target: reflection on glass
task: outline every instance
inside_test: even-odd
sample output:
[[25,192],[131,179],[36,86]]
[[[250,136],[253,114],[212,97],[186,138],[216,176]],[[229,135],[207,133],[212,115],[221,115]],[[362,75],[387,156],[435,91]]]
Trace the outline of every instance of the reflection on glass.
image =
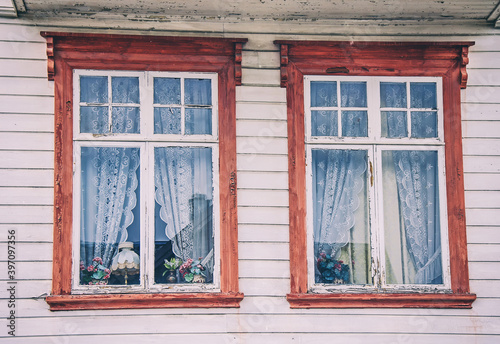
[[336,284],[372,284],[371,269],[370,236],[368,216],[367,159],[367,151],[361,150],[312,149],[312,163],[313,181],[312,186],[315,271],[315,283]]
[[383,178],[384,236],[385,246],[386,284],[443,284],[442,269],[438,182],[437,151],[394,151],[382,151]]
[[382,137],[395,138],[406,137],[408,136],[407,121],[407,111],[381,111],[381,133]]
[[185,79],[185,105],[212,105],[212,96],[211,79]]
[[[81,197],[80,264],[80,284],[100,285],[111,284],[125,284],[124,276],[116,275],[111,273],[112,260],[118,252],[119,244],[126,241],[131,243],[135,252],[139,254],[140,234],[139,189],[139,148],[103,147],[81,147]],[[135,274],[128,277],[127,284],[138,284],[140,280],[139,274]]]
[[211,134],[212,130],[212,110],[204,108],[186,108],[185,113],[185,134],[189,135],[204,134]]
[[[155,181],[155,199],[156,203],[155,216],[155,283],[209,283],[213,281],[214,263],[213,219],[212,176],[212,148],[170,147],[156,147],[154,151],[155,165],[154,177]],[[175,261],[182,261],[182,266]]]

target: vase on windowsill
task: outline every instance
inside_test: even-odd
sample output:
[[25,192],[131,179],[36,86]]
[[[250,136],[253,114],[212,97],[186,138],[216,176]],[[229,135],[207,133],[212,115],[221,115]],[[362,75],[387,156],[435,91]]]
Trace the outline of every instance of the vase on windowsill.
[[166,283],[177,283],[177,281],[176,270],[168,270],[166,278]]

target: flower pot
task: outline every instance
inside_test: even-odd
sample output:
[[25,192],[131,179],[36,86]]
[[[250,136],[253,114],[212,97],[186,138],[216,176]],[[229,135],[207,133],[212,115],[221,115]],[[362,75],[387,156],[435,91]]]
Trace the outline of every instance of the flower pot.
[[168,270],[168,273],[166,279],[166,283],[177,283],[177,281],[176,270]]
[[205,279],[206,280],[204,276],[200,275],[194,275],[193,278],[192,283],[205,283]]

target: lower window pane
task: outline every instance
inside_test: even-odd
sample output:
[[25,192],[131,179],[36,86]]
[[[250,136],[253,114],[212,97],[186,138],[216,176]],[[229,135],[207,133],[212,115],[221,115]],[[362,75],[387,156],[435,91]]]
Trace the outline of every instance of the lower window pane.
[[437,151],[401,151],[382,151],[383,177],[383,193],[385,244],[386,284],[443,284],[439,207]]
[[213,281],[214,259],[213,217],[212,176],[212,148],[168,147],[156,147],[155,152],[155,199],[156,203],[155,222],[155,283],[208,283]]
[[139,272],[140,268],[139,257],[140,236],[139,192],[139,148],[103,147],[81,147],[81,217],[80,246],[80,284],[92,285],[115,284],[138,284],[140,280]]
[[315,277],[316,283],[342,284],[372,284],[371,271],[370,237],[368,217],[367,176],[367,152],[363,150],[340,150],[312,149],[313,188],[312,193],[313,202]]

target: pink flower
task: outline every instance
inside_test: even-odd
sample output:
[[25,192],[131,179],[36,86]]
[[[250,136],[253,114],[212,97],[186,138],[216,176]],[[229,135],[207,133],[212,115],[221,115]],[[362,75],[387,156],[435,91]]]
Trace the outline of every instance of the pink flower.
[[85,267],[83,261],[81,261],[80,264],[80,270],[83,270],[81,271],[85,270]]
[[96,257],[92,260],[95,262],[98,262],[100,264],[104,263],[103,262],[101,258],[100,257]]
[[95,266],[91,265],[87,267],[87,271],[89,272],[93,272],[94,271],[94,267]]
[[321,254],[320,252],[320,257],[325,258],[326,258],[326,253],[322,252]]
[[106,268],[105,270],[104,268],[104,272],[108,274],[109,275],[111,271],[110,270]]

